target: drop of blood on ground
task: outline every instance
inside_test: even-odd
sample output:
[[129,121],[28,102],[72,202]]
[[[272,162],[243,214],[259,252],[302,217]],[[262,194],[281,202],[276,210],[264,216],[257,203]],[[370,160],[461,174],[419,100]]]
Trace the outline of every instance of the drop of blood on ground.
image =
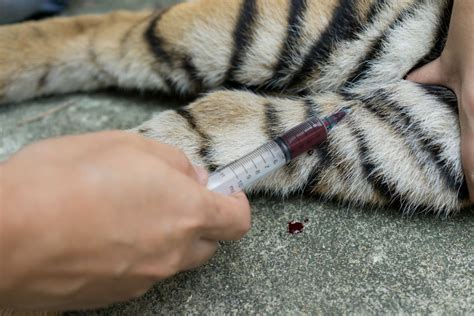
[[304,224],[301,222],[294,221],[290,221],[289,223],[288,221],[288,233],[295,235],[300,233],[302,232],[304,228]]

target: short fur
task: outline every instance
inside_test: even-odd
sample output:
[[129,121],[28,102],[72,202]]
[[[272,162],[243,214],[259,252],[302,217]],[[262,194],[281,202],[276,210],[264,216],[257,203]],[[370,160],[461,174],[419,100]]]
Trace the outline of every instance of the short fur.
[[350,106],[354,111],[330,136],[326,143],[311,154],[304,155],[270,177],[256,184],[251,190],[283,195],[304,191],[357,204],[396,205],[407,212],[417,209],[434,211],[438,214],[450,214],[469,204],[461,163],[458,118],[455,96],[448,89],[419,85],[402,79],[410,70],[439,56],[445,43],[453,1],[447,0],[197,0],[179,4],[161,12],[117,12],[105,15],[63,18],[0,27],[0,103],[15,102],[44,95],[113,87],[160,91],[164,93],[192,96],[207,92],[184,109],[167,111],[136,128],[135,132],[178,146],[195,162],[212,170],[256,148],[276,135],[312,116],[328,114],[343,106]]

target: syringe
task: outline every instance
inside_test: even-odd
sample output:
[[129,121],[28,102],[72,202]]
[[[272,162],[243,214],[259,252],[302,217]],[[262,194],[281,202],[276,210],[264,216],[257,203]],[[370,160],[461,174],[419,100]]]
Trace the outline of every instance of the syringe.
[[218,169],[209,176],[207,188],[212,191],[228,195],[241,191],[260,179],[280,168],[303,153],[312,149],[324,142],[328,136],[328,132],[350,112],[349,108],[344,108],[329,116],[322,118],[314,117],[294,127],[275,139],[263,145],[246,155],[225,166]]

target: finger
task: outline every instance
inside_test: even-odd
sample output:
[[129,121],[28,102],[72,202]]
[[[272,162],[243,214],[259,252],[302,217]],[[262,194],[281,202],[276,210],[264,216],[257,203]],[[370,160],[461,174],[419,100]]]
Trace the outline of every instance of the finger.
[[438,58],[432,62],[425,65],[413,71],[407,76],[407,80],[423,84],[440,85],[446,86],[446,81],[440,58]]
[[211,208],[207,214],[208,218],[206,222],[207,224],[204,228],[202,234],[203,237],[211,240],[237,240],[242,238],[251,228],[251,217],[249,201],[248,200],[244,193],[239,193],[232,196],[224,196],[224,195],[205,190],[211,201]]
[[139,145],[141,148],[159,159],[178,171],[192,178],[202,185],[207,185],[208,174],[206,170],[200,166],[194,165],[191,162],[184,152],[178,148],[167,144],[161,143],[151,139],[139,135],[135,135],[140,138]]
[[188,250],[186,256],[186,260],[184,260],[183,265],[181,271],[183,271],[195,269],[205,264],[215,253],[218,247],[218,242],[214,241],[200,239],[193,243]]

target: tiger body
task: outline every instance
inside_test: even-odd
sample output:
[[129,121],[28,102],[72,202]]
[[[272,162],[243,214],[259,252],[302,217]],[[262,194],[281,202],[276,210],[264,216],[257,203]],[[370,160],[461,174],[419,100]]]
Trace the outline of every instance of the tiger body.
[[164,93],[200,97],[183,109],[165,111],[132,131],[179,147],[196,163],[213,170],[242,156],[288,129],[315,115],[324,116],[344,107],[350,107],[353,113],[331,133],[327,141],[313,152],[303,155],[269,177],[256,183],[249,191],[284,195],[303,192],[356,204],[381,205],[398,205],[405,213],[418,209],[446,215],[470,205],[460,158],[460,137],[455,95],[443,88],[424,86],[405,81],[404,77],[410,70],[439,56],[445,43],[453,1],[445,0],[199,0],[181,3],[161,12],[118,12],[105,15],[62,18],[0,27],[0,103],[15,102],[44,95],[113,87],[158,91]]

